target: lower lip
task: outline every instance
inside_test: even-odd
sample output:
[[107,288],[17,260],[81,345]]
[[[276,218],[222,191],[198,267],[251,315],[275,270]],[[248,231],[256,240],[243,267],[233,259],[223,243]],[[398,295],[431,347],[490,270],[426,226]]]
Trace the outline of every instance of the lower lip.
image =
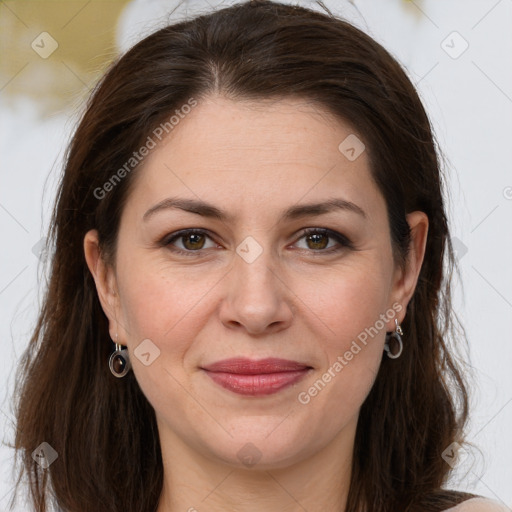
[[252,375],[247,375],[218,372],[212,372],[205,370],[206,374],[215,382],[226,389],[242,395],[255,396],[260,396],[273,394],[292,385],[302,379],[309,372],[309,368],[304,370]]

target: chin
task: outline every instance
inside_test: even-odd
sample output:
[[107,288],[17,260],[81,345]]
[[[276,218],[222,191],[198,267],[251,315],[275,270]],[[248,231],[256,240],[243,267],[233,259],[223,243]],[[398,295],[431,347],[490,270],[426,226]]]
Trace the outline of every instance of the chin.
[[[297,426],[284,428],[282,424],[276,428],[283,418],[273,420],[272,425],[265,421],[265,426],[255,425],[252,419],[252,426],[240,421],[239,428],[230,429],[232,436],[224,435],[220,438],[212,438],[210,431],[210,436],[203,440],[203,454],[213,461],[221,461],[228,465],[243,469],[253,470],[266,470],[284,468],[288,467],[310,456],[319,449],[318,441],[309,445],[304,437],[303,430]],[[283,427],[282,433],[276,431]]]

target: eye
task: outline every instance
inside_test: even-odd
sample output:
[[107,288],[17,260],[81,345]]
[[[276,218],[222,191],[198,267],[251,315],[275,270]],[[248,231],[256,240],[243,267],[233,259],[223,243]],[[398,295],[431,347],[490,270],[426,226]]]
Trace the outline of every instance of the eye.
[[[163,239],[161,243],[162,245],[170,248],[174,252],[183,254],[192,255],[191,253],[198,252],[203,249],[217,247],[217,245],[205,231],[200,229],[187,229],[175,233],[170,236]],[[208,238],[213,244],[209,247],[205,246],[205,242]],[[175,247],[175,241],[181,242],[181,247]]]
[[[305,230],[299,240],[305,239],[306,249],[315,252],[330,253],[339,251],[344,247],[352,248],[353,246],[350,240],[340,233],[324,228],[310,228]],[[329,240],[333,241],[333,244],[329,245]]]
[[[163,246],[169,248],[172,252],[189,256],[199,256],[202,250],[219,247],[205,230],[199,229],[185,229],[177,232],[165,237],[160,243]],[[309,228],[304,230],[299,240],[305,240],[306,247],[298,247],[302,250],[305,250],[309,252],[325,254],[338,252],[344,248],[353,248],[351,241],[345,236],[340,233],[324,228]],[[211,243],[209,247],[206,244],[209,239]]]

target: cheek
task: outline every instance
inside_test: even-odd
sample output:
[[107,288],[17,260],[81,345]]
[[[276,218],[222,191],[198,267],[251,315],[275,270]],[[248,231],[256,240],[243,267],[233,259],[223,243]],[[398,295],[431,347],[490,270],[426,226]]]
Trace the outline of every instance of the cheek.
[[[149,401],[157,411],[167,410],[172,403],[174,408],[183,398],[183,383],[187,382],[189,369],[185,367],[184,361],[209,314],[207,297],[218,279],[198,271],[196,276],[192,276],[176,269],[166,268],[150,263],[144,266],[134,264],[124,266],[125,273],[119,272],[120,292],[123,298],[122,314],[126,327],[126,342],[129,348],[133,371],[140,387]],[[138,355],[148,338],[157,348],[150,344],[150,364],[146,365]]]
[[329,281],[323,282],[323,286],[314,288],[312,293],[306,294],[306,288],[301,291],[310,312],[309,316],[314,324],[314,316],[322,321],[315,323],[321,327],[322,336],[318,338],[319,348],[323,353],[323,363],[314,380],[298,390],[298,400],[306,409],[313,407],[317,410],[330,410],[331,414],[321,414],[325,427],[335,430],[339,427],[340,418],[348,418],[356,414],[370,390],[376,377],[382,359],[384,342],[387,322],[383,318],[390,320],[394,317],[395,311],[388,308],[388,276],[383,265],[377,261],[372,265],[354,267],[330,275]]
[[219,280],[219,276],[199,270],[195,273],[185,272],[177,266],[162,265],[151,262],[137,264],[134,260],[131,264],[126,262],[119,272],[120,292],[123,298],[122,305],[122,315],[126,327],[127,342],[132,350],[144,339],[148,338],[163,349],[172,346],[172,350],[165,350],[174,358],[180,357],[200,328],[200,317],[204,317],[208,294]]
[[[389,297],[389,273],[383,262],[369,257],[355,265],[340,266],[329,271],[302,276],[296,282],[293,288],[300,300],[306,307],[302,309],[312,322],[317,318],[319,326],[329,341],[328,346],[332,349],[343,349],[348,339],[355,339],[362,331],[373,326],[388,307]],[[382,329],[382,321],[377,328]]]

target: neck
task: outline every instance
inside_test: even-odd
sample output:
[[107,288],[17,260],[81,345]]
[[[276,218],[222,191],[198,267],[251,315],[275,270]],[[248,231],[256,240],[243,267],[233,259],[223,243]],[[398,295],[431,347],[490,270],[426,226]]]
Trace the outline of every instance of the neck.
[[236,511],[241,512],[297,512],[326,510],[343,512],[346,507],[350,481],[356,421],[345,426],[331,442],[310,456],[290,465],[283,462],[272,467],[258,469],[256,465],[249,468],[236,466],[225,462],[207,457],[184,443],[170,431],[159,427],[164,465],[164,484],[157,512],[198,512],[205,510],[212,512]]

